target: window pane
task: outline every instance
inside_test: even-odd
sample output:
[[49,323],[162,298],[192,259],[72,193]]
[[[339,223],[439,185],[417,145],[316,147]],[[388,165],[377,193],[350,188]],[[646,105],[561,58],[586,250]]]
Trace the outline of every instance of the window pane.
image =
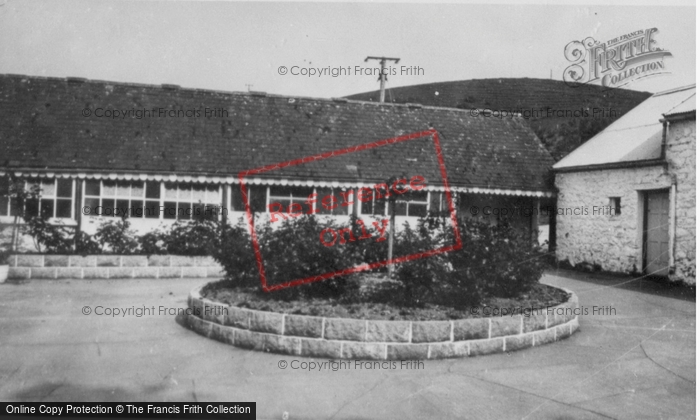
[[309,195],[313,193],[313,188],[311,187],[291,187],[291,191],[292,197],[305,200],[307,199]]
[[221,197],[219,187],[218,185],[209,185],[207,186],[206,187],[206,198],[205,202],[208,203],[215,203],[220,206],[221,201]]
[[428,195],[427,191],[416,191],[406,194],[404,194],[403,199],[406,201],[412,201],[427,202],[427,195]]
[[[236,184],[232,184],[230,188],[231,193],[230,202],[230,211],[245,211],[245,203],[244,203],[240,185]],[[247,193],[250,193],[250,186],[246,186]]]
[[52,199],[41,199],[40,213],[42,217],[54,217],[54,200]]
[[267,187],[263,186],[253,185],[254,186],[249,186],[248,191],[250,206],[252,212],[266,212],[266,199]]
[[115,200],[113,199],[102,199],[102,205],[100,213],[103,216],[115,216]]
[[100,196],[100,181],[98,180],[87,180],[85,183],[85,195],[88,196]]
[[[301,206],[300,209],[296,206],[293,207],[297,207],[292,211],[296,214],[300,212],[303,214],[308,212],[309,208],[309,207],[305,202],[306,199],[292,199],[290,205],[293,203],[297,204]],[[289,211],[289,207],[287,207],[287,211]]]
[[130,205],[131,208],[130,213],[130,217],[138,218],[142,218],[144,215],[144,202],[140,200],[131,200]]
[[410,203],[409,206],[408,210],[408,214],[409,216],[420,217],[425,217],[427,214],[427,205],[425,204]]
[[181,201],[190,201],[192,196],[192,189],[191,185],[185,184],[181,184],[179,185],[178,186],[178,200]]
[[154,181],[150,181],[146,182],[146,198],[160,198],[160,182]]
[[108,196],[112,197],[116,195],[116,183],[112,181],[103,181],[103,189],[102,193],[104,196]]
[[61,218],[72,218],[72,199],[56,199],[56,217]]
[[380,200],[374,202],[374,206],[372,214],[377,215],[385,215],[386,213],[386,200]]
[[193,211],[191,203],[178,203],[177,212],[177,218],[180,219],[190,219],[192,215],[192,211]]
[[138,197],[140,198],[144,197],[145,192],[144,187],[144,183],[142,182],[135,182],[131,184],[131,196],[134,197]]
[[207,215],[205,213],[205,204],[195,203],[192,206],[192,218],[196,220],[203,220],[207,219]]
[[118,181],[116,185],[116,195],[119,197],[129,197],[130,195],[130,182],[124,181]]
[[270,197],[289,197],[291,196],[291,192],[289,187],[285,186],[270,186]]
[[364,214],[372,214],[372,201],[368,201],[370,202],[361,202],[361,213]]
[[145,206],[144,213],[144,217],[147,218],[151,218],[158,219],[160,216],[159,212],[160,214],[159,202],[157,201],[147,201]]
[[206,200],[206,189],[204,185],[199,184],[195,184],[192,188],[192,201],[196,203],[199,202],[205,202]]
[[[40,205],[39,200],[35,199],[30,199],[25,202],[25,210],[27,215],[32,215],[30,216],[39,215],[39,209]],[[19,206],[15,206],[16,211],[20,216],[22,210]],[[16,214],[11,214],[14,215]]]
[[165,198],[170,199],[177,199],[177,184],[173,183],[166,183],[165,186]]
[[7,195],[9,192],[9,178],[5,176],[1,176],[3,177],[0,177],[0,196]]
[[52,181],[42,181],[41,184],[40,188],[43,189],[41,193],[42,197],[55,197],[56,190],[55,187],[55,180],[50,180]]
[[[323,199],[327,196],[332,195],[333,191],[329,188],[320,188],[316,190],[317,194],[317,198],[316,207],[318,214],[322,214],[327,215],[333,214],[333,210],[327,209],[323,206]],[[334,205],[334,203],[327,201],[330,206]],[[340,202],[336,201],[336,203],[340,208]],[[336,196],[336,200],[339,200],[342,198]]]
[[177,217],[177,204],[174,202],[165,202],[164,205],[163,214],[163,218],[166,219],[176,219]]
[[5,196],[0,196],[0,216],[7,216],[9,213],[9,198]]
[[99,198],[85,198],[84,202],[85,208],[86,206],[89,210],[89,215],[97,215],[97,213],[101,209],[98,209],[99,205]]
[[9,196],[9,177],[0,177],[0,216],[6,216],[10,213],[9,206],[10,201]]
[[398,216],[406,216],[407,214],[407,203],[397,201],[395,204],[395,215]]
[[335,215],[349,215],[350,213],[351,207],[349,206],[345,206],[339,205],[338,207],[332,210],[332,214]]
[[430,195],[430,211],[433,212],[438,212],[442,209],[441,206],[443,193],[437,192],[431,192]]
[[73,196],[72,186],[74,181],[70,179],[57,179],[58,190],[57,197],[68,198],[72,198]]
[[10,216],[20,216],[21,214],[16,198],[11,198],[10,201],[9,206]]
[[115,217],[122,217],[129,214],[129,201],[127,200],[117,200],[116,203],[116,207],[114,213]]

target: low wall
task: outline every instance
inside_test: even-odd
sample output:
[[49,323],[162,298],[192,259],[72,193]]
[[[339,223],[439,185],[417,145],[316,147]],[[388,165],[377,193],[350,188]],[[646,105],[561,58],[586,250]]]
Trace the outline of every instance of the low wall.
[[206,256],[147,255],[90,255],[86,256],[76,255],[17,254],[10,257],[8,279],[113,279],[136,278],[200,278],[223,277],[224,273],[219,265],[213,258]]
[[578,328],[578,299],[572,292],[569,301],[536,315],[439,321],[397,321],[332,318],[286,314],[246,309],[214,302],[200,296],[201,287],[192,291],[188,298],[188,311],[184,318],[185,323],[196,332],[207,337],[242,348],[297,356],[342,359],[404,360],[411,359],[435,359],[472,356],[512,351],[553,342],[571,336]]

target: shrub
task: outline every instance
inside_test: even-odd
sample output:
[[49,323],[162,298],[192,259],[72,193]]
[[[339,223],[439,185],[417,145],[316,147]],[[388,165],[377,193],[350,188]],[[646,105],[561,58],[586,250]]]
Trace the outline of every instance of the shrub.
[[534,247],[529,235],[512,228],[507,224],[491,225],[469,220],[460,220],[459,227],[463,242],[463,249],[448,254],[450,263],[454,270],[451,280],[459,289],[461,284],[467,289],[475,286],[480,294],[497,297],[515,297],[530,290],[532,286],[538,282],[543,273],[545,266],[543,255]]
[[[381,222],[380,217],[373,217],[371,223],[369,220],[365,225],[364,228],[367,233],[372,235],[372,239],[351,241],[344,245],[343,251],[348,254],[348,258],[358,263],[365,263],[369,264],[387,259],[388,251],[388,240],[377,242],[376,238],[380,235],[372,222]],[[362,229],[362,224],[358,222],[359,218],[354,214],[349,217],[349,226],[355,238],[359,238],[365,233]],[[373,270],[375,272],[385,270],[384,266]],[[389,229],[387,226],[385,235],[388,237]]]
[[[395,278],[401,282],[403,294],[394,297],[395,302],[403,306],[422,306],[429,300],[435,300],[436,286],[445,281],[448,273],[446,261],[444,254],[438,254],[419,258],[396,265],[394,273]],[[416,228],[411,228],[407,222],[396,237],[394,249],[394,257],[411,255],[439,248],[443,238],[435,233],[438,229],[438,225],[431,225],[423,218]]]
[[60,224],[53,224],[48,222],[48,217],[43,215],[25,218],[24,231],[33,238],[37,251],[51,254],[62,253],[72,253],[73,249],[73,241],[70,229]]
[[8,265],[9,263],[9,259],[11,254],[9,250],[10,249],[6,250],[0,249],[0,265]]
[[[168,231],[160,237],[166,252],[171,254],[186,255],[213,255],[217,246],[217,242],[220,234],[219,224],[214,221],[202,218],[188,221],[179,220],[174,223]],[[149,241],[154,238],[148,238]]]
[[141,253],[149,255],[159,254],[163,254],[167,253],[164,243],[163,238],[164,234],[157,230],[152,232],[148,232],[145,234],[138,237],[137,239]]
[[79,254],[85,255],[90,254],[99,254],[101,251],[101,247],[99,243],[90,235],[84,232],[77,232],[74,237],[75,245],[75,252]]
[[95,237],[104,251],[105,244],[113,252],[119,254],[133,254],[138,248],[138,242],[135,238],[135,233],[130,228],[130,224],[125,216],[119,222],[109,221],[102,223],[95,233]]
[[220,235],[216,240],[216,244],[211,255],[222,267],[226,274],[226,278],[237,286],[246,287],[260,287],[259,274],[255,259],[251,240],[246,228],[240,222],[234,226],[225,225],[221,228]]
[[[268,285],[280,284],[288,281],[316,276],[349,268],[358,263],[349,247],[338,240],[333,246],[324,246],[320,240],[320,232],[326,228],[340,229],[347,226],[340,226],[330,221],[323,223],[313,216],[304,216],[287,220],[273,230],[268,223],[261,228],[258,237]],[[283,299],[290,299],[302,296],[313,298],[338,298],[360,287],[343,276],[326,280],[314,282],[273,292]]]

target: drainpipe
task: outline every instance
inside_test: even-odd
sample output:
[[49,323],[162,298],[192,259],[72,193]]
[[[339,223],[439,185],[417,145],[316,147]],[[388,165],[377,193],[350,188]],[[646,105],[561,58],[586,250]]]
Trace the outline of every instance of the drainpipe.
[[676,196],[677,182],[675,176],[673,176],[670,192],[669,203],[669,242],[668,246],[669,260],[669,274],[675,273],[675,236],[676,214]]
[[[669,196],[669,241],[668,245],[669,265],[669,275],[675,272],[675,235],[676,213],[676,196],[677,182],[675,174],[671,174],[672,181]],[[669,122],[664,118],[660,120],[663,126],[662,130],[661,159],[666,160],[667,137],[669,128]]]
[[662,137],[661,150],[661,154],[660,159],[664,160],[666,156],[667,134],[669,124],[667,120],[663,119],[661,121],[663,125],[662,128]]

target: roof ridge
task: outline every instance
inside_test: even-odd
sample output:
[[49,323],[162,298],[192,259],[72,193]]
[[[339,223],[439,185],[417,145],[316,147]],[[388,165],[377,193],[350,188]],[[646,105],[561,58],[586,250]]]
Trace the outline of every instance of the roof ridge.
[[680,92],[686,90],[694,89],[696,86],[696,84],[692,84],[684,86],[683,86],[670,89],[663,91],[658,92],[651,96],[654,97],[661,96],[673,93]]
[[[355,99],[333,97],[329,98],[308,96],[276,94],[267,92],[251,91],[247,92],[241,91],[228,91],[202,88],[186,87],[174,84],[153,84],[130,82],[113,81],[69,76],[65,77],[47,76],[39,76],[15,74],[0,74],[0,78],[5,77],[9,77],[26,78],[40,80],[50,80],[67,83],[84,83],[108,85],[115,85],[133,87],[145,87],[170,91],[184,91],[205,92],[237,96],[262,96],[270,98],[322,101],[336,103],[346,103],[369,104],[380,106],[405,108],[416,109],[423,109],[440,110],[458,112],[470,112],[473,110],[483,111],[492,109],[486,108],[460,108],[441,106],[421,105],[423,104],[367,101]],[[510,118],[523,118],[520,112],[509,112]]]

